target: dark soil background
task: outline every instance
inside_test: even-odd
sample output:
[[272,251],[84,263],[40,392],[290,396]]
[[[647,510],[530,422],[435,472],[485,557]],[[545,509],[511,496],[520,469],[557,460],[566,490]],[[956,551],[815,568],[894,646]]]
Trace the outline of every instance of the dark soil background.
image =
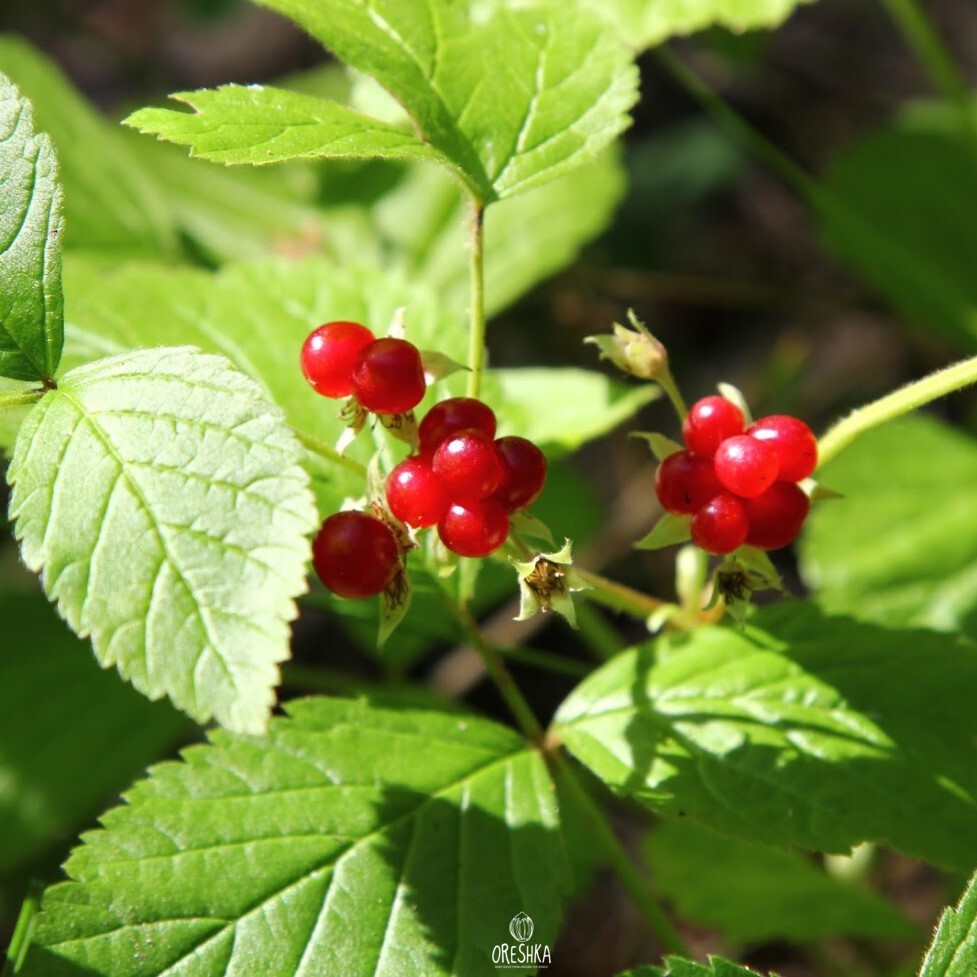
[[[495,363],[555,363],[594,366],[594,351],[580,342],[633,308],[668,345],[675,373],[690,399],[707,393],[720,378],[742,387],[757,412],[796,412],[819,430],[841,412],[949,360],[955,351],[894,315],[882,299],[824,253],[808,208],[773,174],[730,143],[650,54],[641,61],[643,98],[625,144],[631,187],[612,228],[588,247],[574,266],[539,286],[492,325],[492,352]],[[795,160],[816,174],[842,146],[888,118],[907,100],[933,91],[880,4],[861,0],[822,0],[802,7],[780,31],[736,37],[717,31],[675,43],[672,48],[750,121]],[[230,82],[266,81],[324,60],[322,49],[281,19],[240,0],[3,0],[0,29],[24,35],[54,58],[89,97],[111,115],[159,99],[168,92]],[[655,511],[647,453],[621,434],[585,450],[575,462],[607,504],[608,526],[587,564],[658,595],[671,593],[671,555],[630,554],[629,543],[648,528]],[[575,906],[548,973],[555,977],[597,977],[659,955],[636,911],[612,878],[599,874],[589,895]],[[818,947],[763,946],[750,949],[744,961],[793,977],[914,972],[916,948],[838,942]],[[924,866],[887,854],[877,869],[877,884],[926,931],[955,884]],[[506,715],[463,648],[423,662],[412,674],[492,714]],[[977,80],[977,4],[963,0],[927,0],[925,6],[972,82]],[[302,619],[296,635],[300,660],[328,634],[337,667],[369,678],[369,664],[337,642],[335,624],[323,615]],[[542,714],[554,708],[573,683],[527,669],[516,671]],[[974,428],[974,397],[960,396],[940,409],[957,422]],[[640,636],[640,630],[622,619],[600,616],[591,625],[608,629],[621,643]],[[636,845],[647,821],[627,808],[617,816],[620,831]],[[724,951],[716,934],[687,928],[684,934],[700,953]],[[533,642],[567,652],[568,630],[550,626]],[[651,407],[644,428],[666,424],[664,408]],[[512,611],[503,607],[489,624],[504,631]],[[13,921],[0,921],[0,939]]]

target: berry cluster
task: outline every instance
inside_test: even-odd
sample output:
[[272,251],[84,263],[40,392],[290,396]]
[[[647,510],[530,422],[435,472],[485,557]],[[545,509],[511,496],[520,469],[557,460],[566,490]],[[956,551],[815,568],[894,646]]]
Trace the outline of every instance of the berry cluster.
[[671,455],[659,466],[656,477],[656,494],[668,512],[691,515],[691,539],[705,551],[721,556],[745,544],[765,550],[779,549],[795,540],[811,507],[809,499],[796,483],[811,475],[817,464],[817,441],[807,424],[793,417],[781,414],[763,418],[746,428],[742,412],[735,404],[719,396],[709,396],[695,403],[682,423],[686,449]]
[[[529,506],[540,495],[546,478],[546,460],[538,447],[522,437],[496,438],[496,416],[489,406],[474,398],[454,398],[437,403],[422,419],[417,430],[417,451],[390,471],[385,490],[387,508],[394,517],[415,530],[437,525],[438,536],[449,550],[466,557],[485,557],[499,548],[508,536],[510,515]],[[420,351],[406,340],[392,338],[376,339],[371,331],[357,322],[337,321],[324,324],[312,332],[302,347],[301,370],[315,391],[332,398],[353,397],[362,409],[383,414],[402,414],[414,408],[424,396],[426,385]],[[313,566],[324,584],[342,597],[367,598],[390,588],[399,574],[405,549],[394,529],[379,516],[359,511],[344,511],[326,518],[313,544]]]
[[415,529],[437,525],[439,537],[448,549],[462,556],[484,557],[501,547],[509,533],[509,515],[530,505],[542,491],[546,475],[546,461],[540,449],[526,438],[514,437],[495,438],[497,417],[485,403],[473,398],[453,398],[434,405],[421,421],[418,429],[419,451],[392,469],[386,484],[387,503],[394,516]]

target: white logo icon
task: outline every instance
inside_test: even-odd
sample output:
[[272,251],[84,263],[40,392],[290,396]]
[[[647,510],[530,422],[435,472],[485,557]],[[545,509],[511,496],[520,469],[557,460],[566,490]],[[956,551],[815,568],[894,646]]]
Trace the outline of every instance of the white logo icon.
[[509,925],[509,931],[513,938],[520,943],[527,943],[532,937],[534,930],[534,925],[532,919],[525,912],[521,912],[512,918]]

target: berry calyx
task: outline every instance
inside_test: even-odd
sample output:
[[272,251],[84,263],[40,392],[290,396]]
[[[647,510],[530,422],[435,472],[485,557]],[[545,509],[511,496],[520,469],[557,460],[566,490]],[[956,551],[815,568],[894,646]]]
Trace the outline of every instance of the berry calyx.
[[445,546],[454,553],[468,557],[485,557],[498,549],[506,540],[509,530],[509,516],[504,506],[493,497],[450,505],[438,523],[438,533]]
[[769,445],[776,453],[780,461],[779,479],[789,482],[798,482],[811,475],[816,468],[818,453],[817,441],[809,426],[797,418],[787,415],[773,415],[762,418],[749,427],[746,433],[751,437]]
[[349,396],[352,391],[352,372],[360,353],[375,340],[373,333],[366,327],[358,323],[349,321],[333,321],[319,326],[306,339],[302,347],[300,358],[301,369],[307,380],[316,392],[326,397],[337,398]]
[[789,545],[798,535],[810,510],[810,499],[794,482],[777,481],[764,492],[755,498],[744,500],[743,505],[750,525],[746,540],[749,545],[765,550],[774,550]]
[[392,584],[400,568],[399,547],[392,531],[385,523],[370,514],[359,511],[343,511],[328,517],[323,523],[313,542],[313,566],[319,578],[325,586],[339,596],[352,599],[366,598],[383,592]]
[[777,480],[780,470],[780,460],[775,450],[765,442],[746,435],[739,435],[727,439],[717,448],[714,458],[715,474],[722,486],[735,495],[745,498],[752,498],[758,496]]
[[679,451],[666,458],[658,467],[655,480],[656,493],[663,508],[670,512],[680,514],[693,514],[722,490],[711,460],[687,451]]
[[378,413],[397,414],[411,410],[423,398],[426,388],[423,366],[418,349],[411,343],[402,339],[388,337],[373,341],[360,352],[352,371],[352,393],[364,408]]
[[542,491],[546,479],[547,463],[542,451],[532,442],[527,439],[516,436],[509,436],[495,440],[495,447],[501,456],[505,470],[504,482],[494,493],[493,497],[502,503],[510,513],[526,508],[536,500]]
[[745,424],[743,415],[739,407],[730,401],[718,395],[713,395],[701,399],[692,405],[684,420],[682,428],[684,441],[689,450],[706,457],[713,457],[720,444],[728,438],[743,434]]
[[506,475],[506,468],[494,441],[478,429],[467,429],[456,433],[443,442],[434,453],[432,467],[435,474],[442,482],[450,498],[454,501],[474,501],[491,495],[501,487]]
[[750,525],[744,502],[729,493],[720,493],[696,512],[691,521],[691,536],[694,543],[707,552],[717,555],[726,555],[747,542]]
[[391,512],[401,521],[414,528],[422,528],[437,524],[449,504],[449,497],[442,482],[434,472],[428,460],[413,455],[395,466],[388,477],[386,485],[386,499]]
[[462,430],[473,429],[481,431],[490,439],[495,438],[496,428],[496,416],[489,406],[475,398],[457,397],[442,401],[434,405],[421,420],[418,431],[421,454],[432,456],[439,446],[452,435]]

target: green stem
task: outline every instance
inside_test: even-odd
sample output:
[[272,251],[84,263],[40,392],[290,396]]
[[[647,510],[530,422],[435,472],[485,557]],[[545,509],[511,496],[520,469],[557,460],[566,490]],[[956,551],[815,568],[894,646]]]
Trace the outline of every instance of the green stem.
[[305,448],[312,453],[332,463],[340,466],[363,477],[367,476],[366,467],[353,459],[344,456],[322,440],[300,431],[295,431],[296,435]]
[[622,646],[621,637],[613,627],[608,623],[597,609],[590,604],[580,601],[576,607],[577,623],[581,634],[587,647],[597,661],[602,662],[609,660],[621,650]]
[[872,403],[857,409],[828,430],[819,441],[819,467],[829,462],[846,448],[860,435],[877,426],[897,418],[941,397],[948,395],[977,382],[977,357],[972,357],[935,372],[924,378],[909,384],[887,395]]
[[556,654],[535,648],[506,646],[493,643],[494,650],[503,657],[528,666],[555,673],[562,674],[577,678],[581,678],[590,674],[592,667],[584,663]]
[[467,606],[452,602],[457,614],[472,645],[480,655],[487,671],[527,739],[538,740],[542,737],[543,729],[527,701],[497,651],[485,639],[476,620]]
[[664,44],[653,51],[663,68],[694,98],[702,105],[711,116],[739,142],[745,145],[757,157],[762,160],[788,184],[812,203],[818,203],[821,195],[816,183],[810,175],[779,148],[743,119],[678,58]]
[[467,396],[477,399],[480,394],[482,374],[485,360],[485,345],[486,325],[484,295],[484,205],[473,199],[470,227],[471,231],[470,256],[470,278],[471,298],[468,365],[470,370],[467,387]]
[[34,403],[41,399],[47,391],[43,389],[38,389],[21,390],[0,394],[0,411],[27,405]]
[[6,960],[3,968],[0,972],[0,977],[11,977],[20,970],[29,948],[39,910],[43,888],[41,883],[32,881],[21,907],[15,927],[6,952]]
[[647,881],[636,867],[633,860],[613,831],[604,813],[579,780],[570,762],[562,752],[554,751],[550,756],[556,774],[565,788],[566,793],[586,820],[590,828],[590,836],[637,906],[662,946],[669,952],[691,957],[689,948],[659,904]]
[[977,120],[968,83],[923,8],[914,0],[881,0],[882,5],[896,24],[907,43],[926,70],[933,85],[949,103],[955,106],[959,112],[962,129],[971,146],[971,150],[977,152]]
[[[666,606],[666,602],[653,597],[611,580],[595,572],[575,567],[578,576],[590,585],[591,589],[579,591],[581,596],[614,610],[645,620]],[[692,629],[697,626],[696,622],[681,612],[670,615],[669,622],[684,629]]]
[[678,417],[680,423],[684,421],[688,411],[687,406],[681,393],[670,372],[671,371],[667,371],[662,377],[657,378],[657,381],[668,397]]

